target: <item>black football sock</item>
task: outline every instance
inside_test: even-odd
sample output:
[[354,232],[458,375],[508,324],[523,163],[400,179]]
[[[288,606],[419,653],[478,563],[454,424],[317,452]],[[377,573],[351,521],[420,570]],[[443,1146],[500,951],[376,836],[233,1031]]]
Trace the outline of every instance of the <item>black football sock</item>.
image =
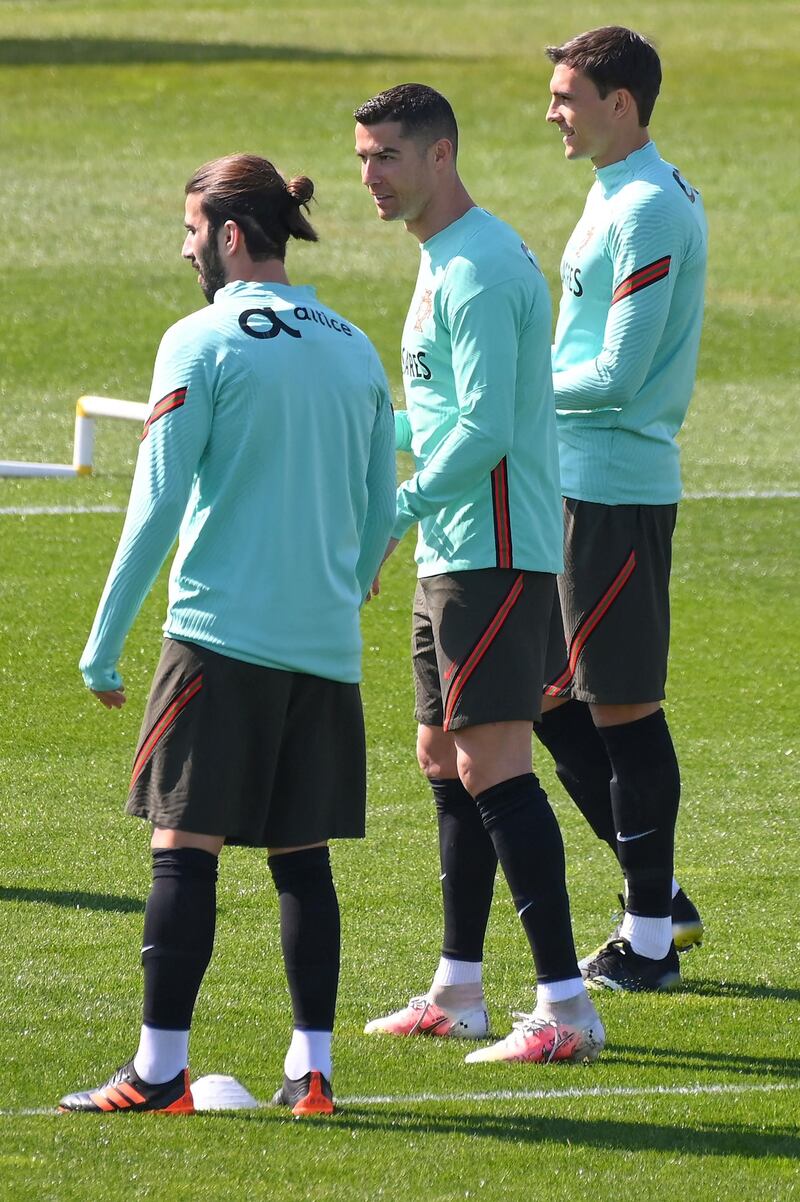
[[497,858],[492,841],[483,823],[477,804],[458,778],[431,780],[437,814],[439,838],[444,925],[442,955],[452,960],[478,962],[482,960],[484,942],[492,899],[497,863]]
[[673,871],[674,835],[680,795],[680,773],[664,711],[659,710],[645,718],[629,723],[598,728],[606,747],[613,770],[610,792],[615,824],[619,860],[626,878],[627,888],[626,910],[631,914],[646,917],[670,917]]
[[530,773],[509,779],[478,794],[476,801],[511,891],[513,900],[532,949],[538,982],[547,983],[579,977],[572,932],[568,897],[565,880],[565,860],[560,830],[546,796],[534,774]]
[[617,844],[610,795],[610,783],[612,771],[605,745],[593,722],[589,706],[585,703],[573,700],[544,714],[534,725],[534,733],[553,758],[556,775],[597,836],[608,844],[616,856]]
[[279,896],[281,939],[286,974],[292,1002],[293,1026],[297,1030],[329,1031],[333,1029],[338,983],[340,951],[340,919],[338,901],[331,872],[329,851],[326,846],[269,856],[268,863]]
[[198,992],[213,949],[216,909],[217,856],[203,850],[191,848],[153,850],[153,881],[145,911],[142,956],[144,975],[143,1023],[150,1027],[182,1031],[189,1030]]

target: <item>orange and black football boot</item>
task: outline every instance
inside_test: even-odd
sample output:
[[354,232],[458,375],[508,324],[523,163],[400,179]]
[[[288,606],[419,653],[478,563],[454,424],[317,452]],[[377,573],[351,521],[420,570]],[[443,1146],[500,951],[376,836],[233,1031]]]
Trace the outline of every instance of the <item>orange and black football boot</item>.
[[290,1106],[293,1117],[300,1118],[315,1115],[332,1115],[335,1109],[333,1100],[331,1084],[321,1072],[312,1070],[299,1079],[293,1080],[285,1076],[282,1087],[277,1091],[272,1100],[272,1106]]
[[92,1090],[70,1094],[61,1099],[58,1109],[60,1113],[155,1112],[177,1114],[191,1114],[195,1112],[190,1086],[188,1069],[182,1069],[172,1080],[159,1084],[151,1084],[142,1080],[135,1071],[132,1061],[116,1071],[106,1083]]

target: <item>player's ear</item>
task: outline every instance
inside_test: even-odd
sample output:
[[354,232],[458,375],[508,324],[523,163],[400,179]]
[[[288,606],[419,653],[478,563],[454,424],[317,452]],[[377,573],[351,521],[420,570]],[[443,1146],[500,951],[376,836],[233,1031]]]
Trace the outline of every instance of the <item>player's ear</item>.
[[621,88],[616,91],[614,107],[614,113],[616,117],[628,117],[633,109],[638,118],[638,111],[635,100],[631,92],[624,88]]
[[229,220],[224,223],[221,230],[222,238],[222,249],[231,255],[236,253],[236,251],[245,245],[243,233],[240,226],[235,221]]
[[448,138],[439,138],[433,146],[434,153],[433,158],[434,163],[437,167],[452,163],[454,159],[453,144]]

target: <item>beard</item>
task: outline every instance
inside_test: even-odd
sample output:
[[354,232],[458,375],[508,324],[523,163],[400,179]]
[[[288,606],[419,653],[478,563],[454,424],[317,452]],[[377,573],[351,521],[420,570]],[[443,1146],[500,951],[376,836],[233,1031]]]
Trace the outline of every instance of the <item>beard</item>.
[[216,292],[226,284],[225,271],[218,248],[215,233],[209,230],[209,237],[202,251],[196,255],[201,275],[201,287],[208,303],[212,303]]

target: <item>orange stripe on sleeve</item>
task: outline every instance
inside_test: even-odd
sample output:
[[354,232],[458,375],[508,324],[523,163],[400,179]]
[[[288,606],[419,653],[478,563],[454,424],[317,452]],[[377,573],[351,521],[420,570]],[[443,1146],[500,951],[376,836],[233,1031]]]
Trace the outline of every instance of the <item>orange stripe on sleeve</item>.
[[611,301],[612,305],[638,291],[664,278],[669,274],[671,257],[667,255],[649,264],[633,273],[619,284],[613,293]]

